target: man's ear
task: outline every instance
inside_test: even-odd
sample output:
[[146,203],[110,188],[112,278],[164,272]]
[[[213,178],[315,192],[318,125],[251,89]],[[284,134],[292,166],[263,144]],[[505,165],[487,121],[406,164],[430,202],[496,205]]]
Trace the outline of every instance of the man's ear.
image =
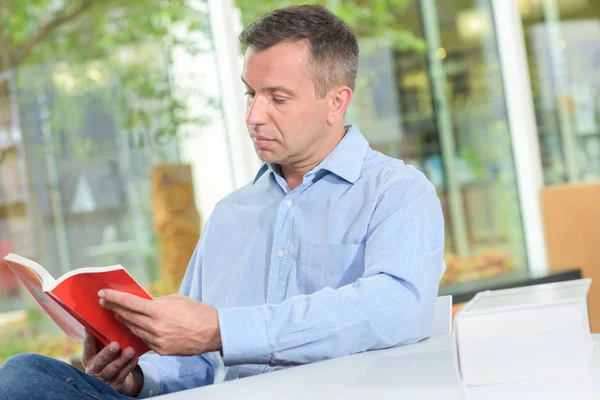
[[342,86],[334,89],[328,94],[329,100],[329,112],[327,117],[327,121],[329,125],[333,125],[339,121],[343,121],[344,115],[352,99],[353,95],[352,89],[347,86]]

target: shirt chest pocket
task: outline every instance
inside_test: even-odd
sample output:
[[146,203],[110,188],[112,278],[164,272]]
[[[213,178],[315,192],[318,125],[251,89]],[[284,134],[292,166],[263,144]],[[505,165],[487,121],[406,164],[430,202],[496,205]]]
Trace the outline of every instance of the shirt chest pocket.
[[364,244],[317,244],[304,242],[300,244],[297,271],[300,289],[303,294],[309,294],[319,290],[325,287],[330,287],[335,289],[353,282],[357,280],[364,272]]

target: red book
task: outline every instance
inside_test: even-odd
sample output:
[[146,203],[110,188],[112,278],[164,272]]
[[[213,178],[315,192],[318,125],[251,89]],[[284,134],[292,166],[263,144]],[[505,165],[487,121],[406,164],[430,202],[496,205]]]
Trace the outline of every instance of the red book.
[[115,319],[113,312],[100,306],[97,294],[99,290],[107,288],[130,293],[140,297],[152,300],[151,296],[141,287],[121,265],[102,267],[81,268],[69,272],[57,279],[53,278],[44,267],[33,261],[11,253],[4,257],[5,262],[22,282],[44,310],[70,338],[79,343],[83,342],[84,334],[86,330],[94,336],[105,345],[113,341],[119,342],[122,350],[131,346],[139,357],[151,349],[137,336],[132,333],[125,325]]

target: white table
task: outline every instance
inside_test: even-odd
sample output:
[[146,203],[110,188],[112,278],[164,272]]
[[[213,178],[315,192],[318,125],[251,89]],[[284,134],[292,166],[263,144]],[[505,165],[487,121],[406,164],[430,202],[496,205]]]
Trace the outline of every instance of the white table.
[[[162,396],[160,400],[225,399],[357,399],[442,399],[446,400],[497,399],[570,399],[575,400],[600,399],[600,346],[596,346],[588,374],[571,375],[565,370],[563,376],[532,381],[477,387],[464,388],[460,382],[457,369],[453,334],[434,337],[414,345],[397,347],[384,350],[362,353],[350,356],[306,365]],[[595,342],[600,344],[600,335],[594,335]]]

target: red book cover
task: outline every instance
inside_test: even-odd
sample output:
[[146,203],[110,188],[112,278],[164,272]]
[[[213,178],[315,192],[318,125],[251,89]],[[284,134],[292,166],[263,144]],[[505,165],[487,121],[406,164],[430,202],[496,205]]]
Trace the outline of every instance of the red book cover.
[[3,258],[5,262],[22,282],[46,312],[68,336],[77,342],[82,344],[85,330],[92,334],[105,345],[113,341],[119,342],[122,350],[129,346],[135,349],[136,355],[140,356],[151,349],[123,324],[115,319],[113,312],[100,306],[97,294],[99,290],[108,288],[130,293],[140,297],[152,300],[151,296],[140,286],[122,266],[82,268],[70,272],[55,280],[42,266],[31,260],[14,254],[10,254]]

